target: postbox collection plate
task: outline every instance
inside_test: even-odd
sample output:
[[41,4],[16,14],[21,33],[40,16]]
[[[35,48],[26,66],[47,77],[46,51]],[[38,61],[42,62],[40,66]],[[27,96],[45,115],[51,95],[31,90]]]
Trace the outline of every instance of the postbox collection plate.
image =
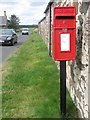
[[61,50],[60,49],[61,52],[70,51],[70,34],[60,34],[60,39],[61,37],[60,42],[61,40],[60,44]]

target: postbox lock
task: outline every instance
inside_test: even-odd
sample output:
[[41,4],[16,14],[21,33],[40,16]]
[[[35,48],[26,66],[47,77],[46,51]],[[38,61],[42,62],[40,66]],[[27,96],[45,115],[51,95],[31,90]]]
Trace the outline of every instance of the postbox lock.
[[67,28],[63,28],[62,30],[63,32],[67,32]]

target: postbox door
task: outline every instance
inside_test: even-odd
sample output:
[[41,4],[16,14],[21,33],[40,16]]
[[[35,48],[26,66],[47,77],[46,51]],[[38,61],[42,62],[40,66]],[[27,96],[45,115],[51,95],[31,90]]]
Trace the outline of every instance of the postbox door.
[[53,45],[54,43],[53,48],[54,54],[53,52],[54,56],[53,54],[55,60],[66,60],[64,59],[68,60],[72,60],[75,59],[76,49],[76,40],[75,33],[76,35],[76,30],[74,29],[70,30],[72,29],[68,29],[67,32],[62,32],[62,29],[58,30],[55,30],[54,33]]

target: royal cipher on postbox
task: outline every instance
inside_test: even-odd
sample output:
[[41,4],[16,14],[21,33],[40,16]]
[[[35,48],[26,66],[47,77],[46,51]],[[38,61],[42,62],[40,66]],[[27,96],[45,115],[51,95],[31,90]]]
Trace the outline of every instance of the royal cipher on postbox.
[[76,56],[76,8],[72,6],[70,7],[54,7],[53,18],[53,23],[52,30],[53,28],[52,35],[53,35],[52,38],[52,53],[54,60],[60,61],[61,59],[61,61],[64,60],[74,60]]

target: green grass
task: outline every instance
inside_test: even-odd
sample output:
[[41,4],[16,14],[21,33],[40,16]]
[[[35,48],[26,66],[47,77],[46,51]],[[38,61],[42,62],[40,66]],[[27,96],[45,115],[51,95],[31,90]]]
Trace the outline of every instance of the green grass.
[[[3,67],[3,74],[2,72],[3,77],[3,81],[2,94],[3,92],[2,101],[3,101],[2,108],[2,114],[3,118],[57,118],[61,117],[60,113],[59,102],[60,88],[59,87],[59,72],[53,60],[48,55],[47,49],[43,41],[37,32],[32,32],[32,34],[30,37],[17,51],[7,62]],[[67,92],[67,116],[70,117],[76,117],[77,115],[76,109],[70,98],[69,94]]]

